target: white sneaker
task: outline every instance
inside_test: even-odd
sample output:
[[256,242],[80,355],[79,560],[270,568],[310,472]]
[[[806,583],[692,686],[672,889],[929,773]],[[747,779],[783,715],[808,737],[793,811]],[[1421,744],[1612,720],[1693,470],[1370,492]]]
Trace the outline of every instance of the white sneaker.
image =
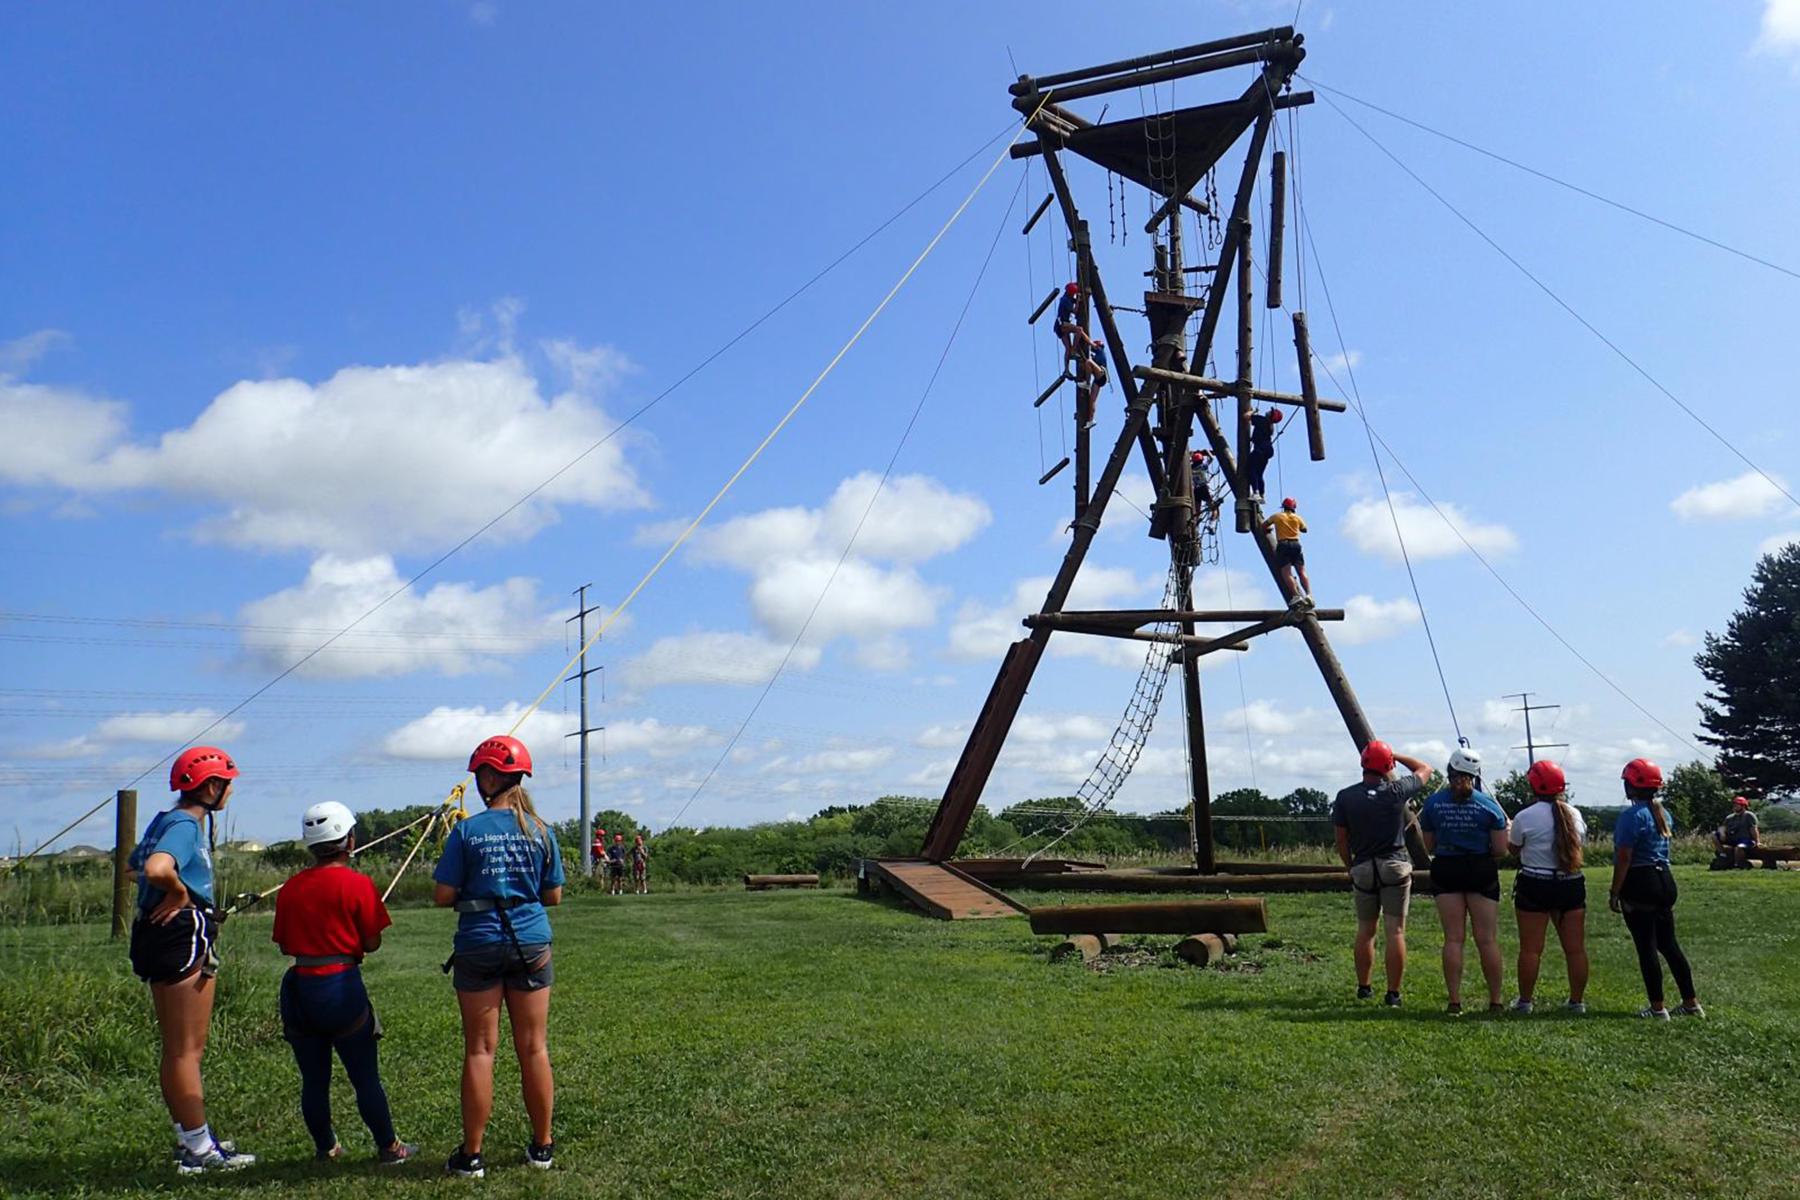
[[1680,1005],[1671,1011],[1676,1015],[1689,1016],[1704,1019],[1705,1015],[1703,1007],[1697,1002],[1690,1005],[1686,1004]]
[[1667,1021],[1671,1019],[1670,1012],[1665,1008],[1659,1008],[1647,1006],[1637,1012],[1638,1017],[1648,1019]]
[[1534,1001],[1519,997],[1510,1007],[1511,1012],[1518,1015],[1531,1015],[1534,1010]]
[[1572,1015],[1585,1015],[1587,1011],[1587,1007],[1584,1001],[1568,1000],[1565,1005],[1565,1011]]
[[256,1156],[236,1151],[235,1147],[227,1148],[228,1144],[215,1140],[205,1152],[197,1154],[184,1147],[176,1166],[178,1173],[185,1175],[192,1175],[218,1171],[231,1171],[254,1165]]

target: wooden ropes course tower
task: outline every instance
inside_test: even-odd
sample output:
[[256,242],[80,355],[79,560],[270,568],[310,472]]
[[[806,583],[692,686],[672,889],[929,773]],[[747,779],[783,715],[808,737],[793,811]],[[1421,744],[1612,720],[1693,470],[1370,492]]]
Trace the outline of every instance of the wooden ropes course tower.
[[[1345,404],[1316,395],[1305,313],[1291,316],[1301,394],[1282,393],[1255,387],[1252,220],[1267,217],[1266,305],[1280,309],[1287,162],[1279,149],[1268,162],[1271,203],[1266,213],[1252,208],[1277,112],[1312,102],[1289,86],[1305,53],[1301,35],[1281,27],[1043,77],[1021,76],[1009,90],[1034,139],[1013,147],[1014,158],[1041,157],[1052,191],[1037,208],[1025,232],[1055,203],[1068,231],[1078,287],[1070,319],[1083,346],[1091,339],[1125,399],[1124,421],[1096,474],[1090,428],[1101,373],[1067,372],[1039,397],[1039,404],[1064,385],[1076,388],[1076,435],[1072,452],[1074,515],[1069,546],[1039,611],[1023,616],[1027,633],[1009,647],[929,827],[919,864],[945,864],[957,850],[1053,633],[1134,639],[1161,649],[1161,672],[1179,664],[1186,719],[1196,869],[1204,875],[1216,872],[1198,659],[1206,654],[1243,649],[1253,638],[1283,628],[1298,629],[1357,749],[1374,737],[1324,628],[1343,611],[1314,608],[1277,567],[1275,545],[1244,466],[1251,453],[1251,418],[1261,404],[1303,411],[1311,460],[1325,458],[1321,413],[1345,411]],[[1168,543],[1172,571],[1164,608],[1075,612],[1064,607],[1124,471],[1135,454],[1156,493],[1148,534]],[[1068,173],[1071,154],[1148,190],[1154,208],[1147,226],[1152,255],[1142,313],[1148,324],[1149,361],[1136,359],[1100,270]],[[1192,584],[1206,527],[1224,506],[1202,480],[1198,506],[1190,452],[1207,449],[1229,496],[1235,531],[1250,537],[1288,607],[1270,610],[1195,610]],[[1235,98],[1131,118],[1093,121],[1071,108],[1079,102],[1243,67],[1254,75]],[[1205,370],[1228,309],[1235,318],[1235,374],[1214,379]],[[1222,239],[1213,248],[1183,246],[1183,211],[1222,223]],[[1242,161],[1228,201],[1204,186],[1241,146]],[[1229,632],[1197,633],[1207,625],[1233,625]],[[1058,296],[1054,291],[1031,318],[1035,322]]]

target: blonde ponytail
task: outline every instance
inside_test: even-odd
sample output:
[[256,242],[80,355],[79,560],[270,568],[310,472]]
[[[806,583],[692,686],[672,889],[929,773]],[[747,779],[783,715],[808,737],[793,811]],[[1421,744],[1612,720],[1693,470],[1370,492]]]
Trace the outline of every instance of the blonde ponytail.
[[1554,822],[1553,844],[1559,868],[1564,874],[1573,875],[1583,868],[1583,847],[1576,832],[1575,815],[1564,797],[1560,794],[1551,800]]

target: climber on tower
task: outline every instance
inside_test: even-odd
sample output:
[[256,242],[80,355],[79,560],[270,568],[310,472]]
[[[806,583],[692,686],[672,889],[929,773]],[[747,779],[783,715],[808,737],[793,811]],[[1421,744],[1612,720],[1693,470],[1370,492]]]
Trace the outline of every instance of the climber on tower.
[[[1305,567],[1300,535],[1308,530],[1305,521],[1297,514],[1297,502],[1291,497],[1283,499],[1281,510],[1261,523],[1264,530],[1273,529],[1276,535],[1275,552],[1275,563],[1278,574],[1289,586],[1292,592],[1289,605],[1310,607],[1312,603],[1310,584]],[[1298,583],[1296,587],[1290,570],[1297,575]]]
[[1256,413],[1250,419],[1250,449],[1245,462],[1246,478],[1249,490],[1259,502],[1265,493],[1264,479],[1266,468],[1274,453],[1273,439],[1274,427],[1282,418],[1282,412],[1277,408],[1271,407],[1267,413]]

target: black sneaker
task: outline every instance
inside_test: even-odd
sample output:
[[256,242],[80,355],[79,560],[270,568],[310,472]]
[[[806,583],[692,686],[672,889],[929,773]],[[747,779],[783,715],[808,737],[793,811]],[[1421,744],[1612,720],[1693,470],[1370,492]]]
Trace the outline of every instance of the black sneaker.
[[481,1155],[477,1153],[471,1154],[464,1151],[460,1145],[448,1160],[445,1168],[448,1173],[468,1178],[485,1178],[485,1167]]
[[553,1156],[554,1142],[548,1142],[540,1145],[534,1142],[528,1144],[525,1154],[525,1161],[534,1168],[543,1169],[549,1169],[553,1164]]
[[1401,994],[1397,991],[1389,991],[1385,993],[1383,1001],[1385,1006],[1397,1008],[1401,1006]]
[[1357,987],[1356,992],[1356,997],[1359,1001],[1371,999],[1374,993],[1372,985],[1362,984]]
[[1464,1011],[1460,1002],[1448,1002],[1446,1010],[1447,1015],[1451,1017],[1461,1017]]

